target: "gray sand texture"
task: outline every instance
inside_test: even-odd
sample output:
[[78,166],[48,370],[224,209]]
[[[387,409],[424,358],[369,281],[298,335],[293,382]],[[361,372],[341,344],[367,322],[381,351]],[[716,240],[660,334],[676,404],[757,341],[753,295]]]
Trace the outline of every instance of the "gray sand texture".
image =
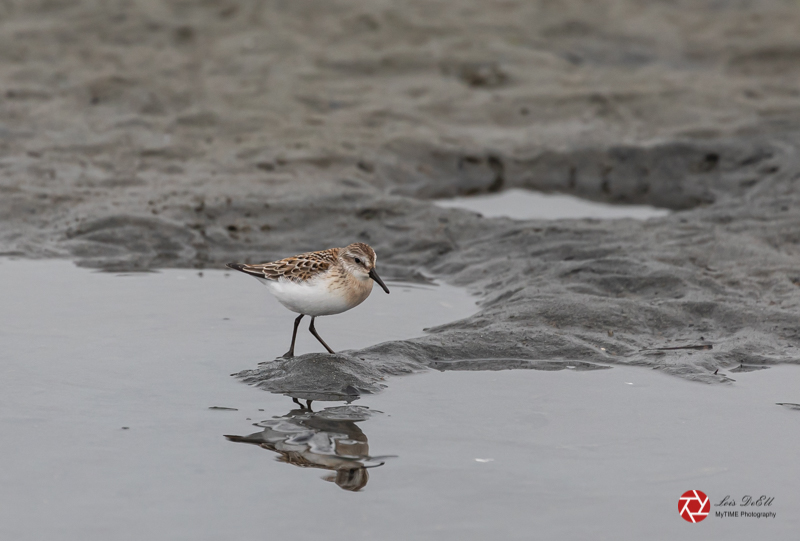
[[[402,1],[365,3],[350,0],[126,2],[52,0],[0,2],[0,254],[30,257],[67,257],[87,266],[115,270],[142,270],[163,267],[219,267],[229,260],[260,261],[361,240],[375,247],[385,276],[403,280],[442,279],[478,294],[479,313],[429,330],[426,335],[347,352],[320,372],[302,369],[314,354],[239,374],[273,391],[301,388],[334,393],[375,388],[381,378],[422,368],[487,369],[615,364],[643,365],[697,381],[725,382],[725,369],[797,362],[800,281],[797,136],[800,125],[800,4],[791,0],[551,2]],[[678,211],[652,220],[509,220],[435,206],[433,198],[499,192],[509,187],[554,191],[617,204],[646,204]],[[341,381],[337,366],[348,368],[345,387],[330,382]]]

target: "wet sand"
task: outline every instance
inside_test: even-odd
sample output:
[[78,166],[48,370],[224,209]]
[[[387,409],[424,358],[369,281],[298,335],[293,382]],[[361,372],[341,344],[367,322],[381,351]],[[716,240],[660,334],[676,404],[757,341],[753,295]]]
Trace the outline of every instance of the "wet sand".
[[[531,536],[636,539],[789,537],[797,528],[798,498],[793,484],[798,412],[775,402],[799,402],[797,367],[726,373],[734,381],[724,387],[691,383],[648,368],[615,367],[593,370],[428,371],[407,377],[385,378],[383,392],[340,402],[313,402],[309,413],[287,397],[243,385],[227,374],[259,360],[269,362],[286,348],[292,315],[277,305],[256,281],[226,273],[179,270],[120,276],[77,268],[66,262],[4,261],[0,262],[0,287],[6,307],[1,317],[0,427],[5,435],[0,444],[0,534],[8,539],[209,539],[256,536],[399,539],[484,539],[488,534],[523,540]],[[372,296],[359,311],[319,320],[318,330],[336,347],[360,347],[421,332],[420,327],[470,314],[475,299],[457,288],[392,285],[392,296]],[[677,517],[678,495],[691,488],[704,490],[712,498],[763,493],[774,497],[775,519],[709,519],[695,528]],[[271,443],[263,448],[223,438],[263,433],[266,426]],[[300,350],[319,347],[301,334]],[[339,362],[329,357],[311,360],[322,367]]]
[[[603,350],[609,363],[657,366],[683,378],[722,383],[714,371],[741,364],[797,363],[800,254],[797,249],[800,106],[796,89],[800,68],[800,6],[783,0],[691,2],[509,2],[489,8],[482,2],[403,2],[370,6],[352,0],[287,2],[206,2],[102,4],[87,1],[5,2],[0,9],[0,254],[69,258],[91,267],[125,270],[171,267],[218,268],[230,260],[262,261],[363,240],[376,248],[386,276],[423,283],[427,275],[481,295],[481,313],[440,329],[433,340],[397,343],[388,354],[400,366],[436,357],[448,362],[491,360],[500,369],[520,361],[588,362]],[[466,211],[438,208],[430,199],[497,192],[515,188],[539,189],[615,204],[646,204],[679,212],[650,221],[559,221],[486,219]],[[697,344],[702,335],[712,350],[651,350]],[[371,376],[364,370],[355,377],[368,387]]]

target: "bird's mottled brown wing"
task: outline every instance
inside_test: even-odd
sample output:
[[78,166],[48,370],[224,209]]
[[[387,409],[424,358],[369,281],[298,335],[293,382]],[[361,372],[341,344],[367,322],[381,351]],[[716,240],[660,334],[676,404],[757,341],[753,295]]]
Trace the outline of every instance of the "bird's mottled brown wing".
[[253,276],[269,280],[276,280],[283,278],[295,282],[305,282],[317,274],[327,272],[337,262],[338,247],[326,250],[306,253],[282,259],[277,261],[259,264],[249,264],[229,263],[227,266]]

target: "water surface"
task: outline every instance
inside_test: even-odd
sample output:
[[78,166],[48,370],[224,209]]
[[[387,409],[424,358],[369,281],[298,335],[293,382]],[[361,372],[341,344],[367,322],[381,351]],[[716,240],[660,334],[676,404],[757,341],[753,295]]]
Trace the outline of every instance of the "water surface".
[[[123,276],[89,271],[61,261],[1,261],[0,266],[0,431],[0,538],[20,540],[235,539],[272,537],[306,539],[506,539],[557,538],[628,539],[791,538],[797,530],[800,502],[795,485],[800,413],[775,402],[800,402],[800,371],[790,366],[730,375],[737,381],[725,387],[694,384],[644,368],[574,371],[429,372],[390,379],[383,394],[363,396],[354,403],[314,402],[309,410],[286,397],[246,386],[228,375],[286,351],[293,315],[275,303],[258,281],[220,271],[171,271]],[[320,319],[317,329],[336,350],[419,334],[422,329],[473,313],[475,299],[453,287],[408,287],[390,283],[391,296],[376,290],[363,306],[340,316]],[[686,524],[677,514],[677,498],[687,489],[703,489],[712,499],[749,494],[774,496],[775,519],[709,519],[698,525]],[[306,332],[300,334],[298,352],[319,351],[321,346]]]
[[487,217],[505,217],[522,220],[529,219],[579,219],[583,218],[610,219],[630,218],[641,220],[666,216],[671,211],[646,205],[615,205],[591,201],[566,194],[550,194],[522,189],[509,189],[499,193],[438,200],[436,205],[447,208],[463,208],[477,212]]

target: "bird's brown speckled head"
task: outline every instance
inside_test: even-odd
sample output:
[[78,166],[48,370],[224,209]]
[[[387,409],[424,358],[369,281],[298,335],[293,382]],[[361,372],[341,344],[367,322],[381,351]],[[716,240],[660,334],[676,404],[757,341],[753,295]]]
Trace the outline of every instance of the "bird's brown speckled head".
[[341,249],[339,253],[339,259],[344,266],[353,267],[353,273],[359,272],[366,275],[375,267],[377,259],[375,252],[370,246],[364,243],[353,243]]
[[380,278],[375,270],[377,260],[377,256],[374,250],[368,245],[364,243],[353,243],[341,249],[338,256],[342,266],[351,274],[357,278],[363,280],[372,279],[382,287],[387,294],[389,290]]

